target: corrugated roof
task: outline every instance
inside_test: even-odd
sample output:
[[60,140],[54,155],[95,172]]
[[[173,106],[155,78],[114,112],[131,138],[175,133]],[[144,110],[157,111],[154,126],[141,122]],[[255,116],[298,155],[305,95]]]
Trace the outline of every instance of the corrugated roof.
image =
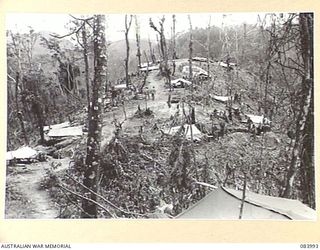
[[43,127],[44,131],[49,131],[51,129],[58,129],[66,127],[69,127],[70,126],[70,122],[62,122],[64,123],[57,124],[46,126]]
[[57,129],[52,129],[48,132],[48,136],[51,137],[62,137],[75,136],[79,136],[83,135],[82,126],[77,126],[73,127],[69,127]]

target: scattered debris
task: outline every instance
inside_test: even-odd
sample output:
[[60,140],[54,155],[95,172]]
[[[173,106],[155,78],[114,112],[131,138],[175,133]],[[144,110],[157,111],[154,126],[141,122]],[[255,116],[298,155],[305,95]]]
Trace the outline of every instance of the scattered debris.
[[223,96],[213,95],[213,99],[217,101],[225,103],[232,100],[232,97],[230,96]]
[[178,79],[172,80],[171,82],[171,86],[175,88],[184,88],[186,86],[190,86],[192,83],[189,81],[182,78],[180,78]]
[[133,117],[138,118],[148,117],[152,117],[154,116],[154,112],[148,107],[147,108],[143,110],[138,108],[138,109],[135,113]]

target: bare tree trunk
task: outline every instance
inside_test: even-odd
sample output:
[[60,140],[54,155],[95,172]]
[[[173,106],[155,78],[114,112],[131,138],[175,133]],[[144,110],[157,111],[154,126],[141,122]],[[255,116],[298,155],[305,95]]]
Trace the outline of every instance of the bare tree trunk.
[[138,18],[136,14],[134,17],[135,19],[136,33],[136,37],[137,51],[137,55],[136,55],[138,59],[138,71],[139,73],[139,69],[141,66],[141,58],[140,41],[140,27],[138,22]]
[[207,71],[210,76],[210,36],[211,26],[210,28],[211,24],[211,16],[210,14],[209,21],[207,29]]
[[176,16],[174,15],[172,15],[173,26],[172,27],[172,47],[173,51],[172,54],[172,58],[173,60],[177,59],[176,49],[176,45],[175,30]]
[[[22,89],[23,84],[22,79],[22,73],[21,56],[20,49],[21,51],[20,44],[21,43],[17,44],[15,39],[13,35],[12,33],[12,39],[15,47],[17,60],[18,60],[18,72],[16,72],[15,87],[15,98],[17,114],[20,124],[24,139],[25,144],[29,146],[29,142],[27,134],[25,129],[22,112],[20,109],[19,100],[19,96]],[[26,107],[26,105],[22,105],[25,107]]]
[[268,110],[268,89],[270,82],[271,76],[270,78],[269,72],[271,64],[270,59],[269,60],[266,73],[265,85],[264,102],[264,115],[267,116]]
[[87,38],[86,29],[85,22],[82,28],[82,32],[83,48],[83,54],[85,66],[85,80],[87,92],[87,96],[88,108],[89,111],[90,97],[90,92],[89,75],[89,71],[88,54],[88,49]]
[[[294,145],[292,151],[292,156],[290,165],[287,173],[285,189],[284,188],[283,197],[291,198],[293,187],[294,181],[298,171],[299,167],[303,166],[302,159],[303,161],[303,155],[305,144],[311,144],[313,141],[308,141],[304,143],[304,139],[306,136],[305,131],[309,112],[313,109],[309,106],[311,106],[313,102],[313,15],[309,13],[299,13],[300,38],[301,50],[304,66],[304,75],[302,80],[302,84],[300,100],[300,108],[297,121],[295,135],[295,140]],[[305,168],[301,171],[306,171],[306,166],[313,168],[313,161],[309,162],[306,162]],[[313,131],[308,131],[309,134]]]
[[192,65],[193,48],[193,43],[192,30],[192,26],[191,19],[190,15],[188,15],[189,23],[190,30],[189,31],[190,35],[189,46],[189,80],[191,81],[192,85],[192,98],[193,100],[194,84],[193,78]]
[[19,111],[19,88],[20,88],[19,86],[21,77],[19,76],[21,75],[19,71],[17,73],[16,71],[15,87],[15,99],[16,109],[18,113]]
[[17,112],[19,113],[17,115],[20,122],[20,124],[22,131],[23,136],[25,144],[28,145],[29,145],[29,143],[27,135],[24,124],[23,117],[23,116],[21,112]]
[[[97,192],[98,188],[100,158],[100,154],[102,122],[103,105],[104,83],[106,82],[107,74],[107,56],[106,49],[105,26],[105,15],[94,15],[94,65],[95,65],[93,86],[92,91],[92,97],[89,114],[90,114],[89,121],[89,127],[87,143],[87,153],[86,162],[87,168],[84,174],[84,185],[95,192]],[[82,203],[82,207],[84,211],[81,216],[84,218],[97,218],[98,215],[97,210],[97,205],[83,198]],[[90,192],[85,195],[96,202],[97,196]]]
[[313,92],[312,97],[311,104],[309,108],[308,114],[306,122],[306,126],[304,132],[305,136],[303,142],[303,148],[301,164],[301,173],[300,177],[302,188],[302,198],[304,203],[315,209],[316,208],[315,197],[315,181],[314,158],[314,107]]
[[126,80],[126,85],[128,88],[129,84],[129,72],[128,74],[129,68],[128,70],[129,64],[129,56],[130,48],[128,36],[129,31],[131,26],[132,20],[132,15],[130,15],[130,19],[128,23],[128,20],[127,15],[125,15],[125,32],[126,50],[125,68]]
[[39,129],[40,137],[40,144],[44,144],[45,141],[44,136],[44,125],[43,110],[41,104],[40,105],[39,100],[34,100],[34,108],[37,118],[38,125]]
[[244,182],[242,196],[241,204],[240,208],[239,219],[242,219],[243,213],[243,211],[245,200],[246,187],[247,181],[247,175],[245,174],[244,178]]
[[168,65],[168,53],[164,31],[164,26],[165,18],[164,15],[159,23],[160,25],[160,29],[157,28],[152,21],[152,19],[149,20],[149,24],[151,28],[152,28],[159,34],[160,38],[160,49],[162,57],[162,66],[164,67],[160,67],[161,73],[164,74],[170,87],[170,92],[171,90],[171,74]]
[[143,51],[147,64],[147,69],[149,65],[149,61],[146,51]]
[[163,54],[161,48],[159,38],[157,34],[156,36],[157,44],[159,56],[163,58]]
[[245,22],[243,25],[243,36],[242,51],[242,62],[245,62],[246,54],[245,56],[246,51],[247,37],[247,26]]
[[151,42],[149,37],[148,36],[149,51],[150,55],[150,59],[153,64],[156,62],[155,57],[152,46]]

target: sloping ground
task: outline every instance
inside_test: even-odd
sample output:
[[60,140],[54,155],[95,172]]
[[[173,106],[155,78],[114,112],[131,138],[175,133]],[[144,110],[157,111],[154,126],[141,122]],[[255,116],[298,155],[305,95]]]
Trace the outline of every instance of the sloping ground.
[[56,163],[61,163],[62,168],[67,168],[69,159],[65,158],[60,160],[54,160],[46,162],[34,163],[27,165],[24,167],[9,167],[10,174],[7,177],[7,188],[9,188],[8,192],[17,194],[6,201],[6,212],[5,217],[8,219],[55,219],[59,214],[59,209],[50,198],[48,191],[40,189],[40,183],[45,175],[46,170],[50,169],[50,165],[52,162]]

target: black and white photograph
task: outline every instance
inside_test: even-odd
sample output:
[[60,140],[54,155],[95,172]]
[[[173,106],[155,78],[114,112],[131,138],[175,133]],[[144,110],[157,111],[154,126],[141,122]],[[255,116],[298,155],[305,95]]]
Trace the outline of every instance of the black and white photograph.
[[59,13],[6,13],[6,67],[7,109],[6,148],[5,219],[126,219],[207,220],[290,220],[316,221],[315,165],[314,158],[314,14],[309,12],[283,13],[252,12],[194,13],[61,14]]

